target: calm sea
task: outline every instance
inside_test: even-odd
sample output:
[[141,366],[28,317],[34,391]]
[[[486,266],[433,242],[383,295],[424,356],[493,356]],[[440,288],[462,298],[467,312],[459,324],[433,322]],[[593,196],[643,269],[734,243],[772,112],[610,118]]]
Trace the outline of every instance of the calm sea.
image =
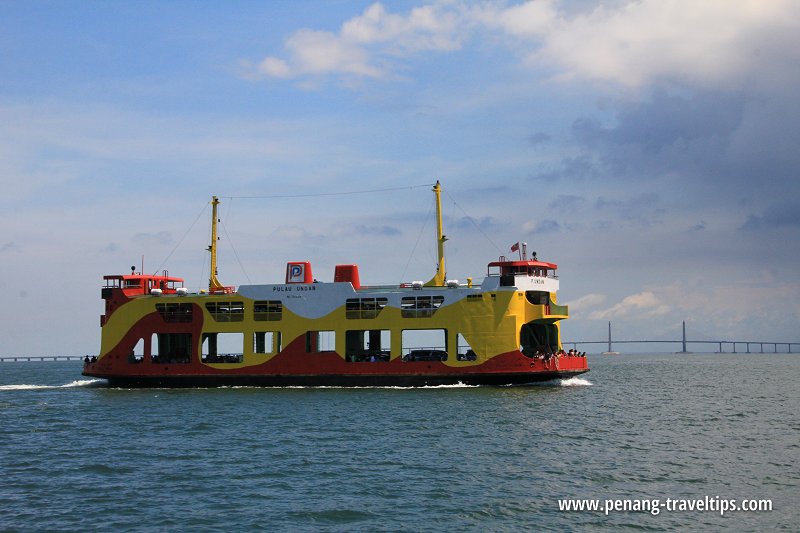
[[[80,362],[0,363],[0,530],[5,531],[487,531],[642,530],[647,531],[800,530],[800,354],[589,356],[592,371],[581,378],[531,387],[452,387],[419,389],[245,388],[198,390],[114,390],[80,376]],[[638,500],[705,500],[771,500],[772,511],[749,512],[689,511],[559,511],[559,498]]]

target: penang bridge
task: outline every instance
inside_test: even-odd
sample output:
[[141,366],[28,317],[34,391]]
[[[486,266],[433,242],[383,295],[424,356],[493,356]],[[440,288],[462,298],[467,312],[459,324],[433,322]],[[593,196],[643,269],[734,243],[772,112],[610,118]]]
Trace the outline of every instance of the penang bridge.
[[8,356],[0,357],[0,362],[12,362],[23,361],[27,362],[32,361],[72,361],[70,360],[80,361],[84,360],[85,356],[79,356],[71,355],[73,356],[56,355],[58,356]]
[[[687,344],[705,344],[716,345],[719,353],[726,353],[725,348],[729,348],[732,353],[797,353],[800,342],[749,341],[733,340],[687,340],[686,331],[686,321],[682,322],[682,339],[678,340],[612,340],[611,323],[609,320],[608,327],[608,339],[600,341],[563,341],[562,345],[570,345],[577,350],[579,345],[594,344],[607,344],[607,354],[615,354],[612,344],[681,344],[681,349],[678,353],[692,353],[687,350]],[[772,352],[765,351],[765,347],[772,348]]]

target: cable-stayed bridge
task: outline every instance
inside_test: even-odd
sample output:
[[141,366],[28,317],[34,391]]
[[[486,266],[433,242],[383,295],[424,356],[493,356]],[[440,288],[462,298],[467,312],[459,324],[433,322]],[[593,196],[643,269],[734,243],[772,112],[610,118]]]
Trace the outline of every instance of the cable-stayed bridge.
[[800,353],[800,342],[788,342],[741,340],[694,340],[687,339],[685,320],[682,325],[682,338],[674,340],[620,340],[612,339],[611,321],[608,325],[608,340],[586,341],[564,340],[561,344],[578,349],[578,346],[593,344],[607,345],[607,353],[615,353],[613,346],[617,344],[665,344],[680,345],[680,350],[676,353],[690,353],[686,346],[699,344],[708,345],[715,345],[717,353]]
[[26,362],[35,361],[69,361],[73,360],[78,361],[84,360],[86,356],[64,355],[52,355],[48,356],[4,356],[0,357],[0,362],[17,362],[22,361]]

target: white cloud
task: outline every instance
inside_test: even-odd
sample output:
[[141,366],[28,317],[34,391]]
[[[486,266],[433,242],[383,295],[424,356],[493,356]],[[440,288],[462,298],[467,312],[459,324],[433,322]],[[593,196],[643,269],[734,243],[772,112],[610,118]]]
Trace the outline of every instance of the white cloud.
[[425,51],[451,51],[460,48],[462,36],[460,9],[457,4],[433,4],[412,9],[408,15],[391,14],[378,2],[368,7],[362,14],[344,22],[338,33],[308,29],[300,29],[285,40],[285,48],[290,58],[285,59],[269,56],[258,64],[258,70],[261,74],[278,78],[291,78],[305,76],[321,76],[332,74],[363,78],[379,78],[388,76],[390,72],[389,66],[382,66],[390,56],[398,57]]
[[333,72],[369,77],[378,77],[382,75],[381,69],[375,67],[370,64],[370,57],[368,52],[354,43],[328,32],[308,30],[300,30],[287,40],[286,46],[292,56],[292,74],[325,74]]
[[510,7],[502,8],[495,5],[486,6],[472,10],[471,15],[475,21],[489,28],[498,29],[512,36],[528,38],[532,37],[537,38],[549,33],[558,19],[557,0],[541,0],[528,2]]
[[566,302],[569,307],[570,317],[579,318],[585,315],[587,311],[602,305],[606,299],[606,295],[594,293],[590,293],[574,300]]
[[640,293],[628,296],[619,303],[603,311],[596,311],[590,314],[589,318],[593,320],[607,320],[612,318],[641,317],[651,317],[662,316],[668,313],[672,309],[650,291],[645,291]]
[[701,2],[682,0],[644,0],[639,2],[630,2],[616,9],[601,6],[590,13],[577,16],[570,20],[560,18],[547,35],[544,45],[530,57],[535,60],[543,60],[561,67],[565,75],[610,80],[630,86],[636,86],[662,78],[677,79],[713,86],[730,83],[731,77],[742,78],[766,59],[759,57],[761,48],[781,47],[780,40],[787,38],[796,45],[796,33],[798,22],[798,4],[787,0],[743,0],[732,4],[726,0],[708,0]]
[[363,14],[344,23],[341,29],[340,36],[342,40],[359,44],[390,43],[396,47],[397,51],[414,52],[425,50],[454,50],[460,47],[459,30],[460,10],[454,5],[434,4],[415,8],[406,16],[388,13],[380,3],[376,3],[366,9]]
[[291,77],[292,73],[290,68],[286,61],[273,57],[268,57],[259,64],[258,69],[261,72],[269,76],[280,78],[286,78]]
[[712,87],[727,87],[733,78],[738,81],[777,74],[781,69],[791,68],[798,58],[797,33],[800,28],[800,4],[791,0],[741,0],[733,4],[726,0],[644,0],[619,3],[611,7],[602,4],[590,11],[566,12],[566,3],[558,0],[537,0],[508,6],[490,4],[477,7],[464,2],[440,1],[414,8],[407,14],[390,13],[381,3],[372,4],[363,13],[344,22],[337,33],[302,29],[289,36],[284,43],[289,58],[267,57],[258,67],[260,74],[280,78],[291,78],[312,75],[342,75],[363,78],[387,78],[393,69],[392,60],[425,51],[451,52],[459,49],[471,37],[486,38],[499,33],[505,46],[513,53],[525,58],[525,64],[533,69],[542,66],[554,68],[561,79],[596,79],[633,87],[664,79],[676,80]]

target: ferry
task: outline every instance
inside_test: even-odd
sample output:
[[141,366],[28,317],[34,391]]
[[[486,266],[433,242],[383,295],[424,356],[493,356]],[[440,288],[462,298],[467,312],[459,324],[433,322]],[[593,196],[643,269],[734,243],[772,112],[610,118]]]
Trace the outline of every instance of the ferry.
[[510,248],[519,256],[489,262],[485,276],[479,284],[468,278],[462,282],[446,277],[440,183],[434,185],[438,268],[429,282],[415,281],[390,286],[362,284],[358,264],[335,265],[332,282],[317,282],[309,260],[287,262],[283,283],[226,286],[217,278],[217,212],[220,199],[212,196],[209,290],[189,292],[182,279],[164,272],[152,275],[132,270],[130,274],[105,275],[101,295],[106,307],[100,318],[101,344],[99,355],[84,361],[83,376],[104,379],[112,387],[311,386],[367,386],[518,385],[572,377],[588,371],[586,357],[562,350],[559,322],[568,318],[568,307],[557,303],[559,283],[556,264],[539,260],[534,251],[529,259],[525,245]]

